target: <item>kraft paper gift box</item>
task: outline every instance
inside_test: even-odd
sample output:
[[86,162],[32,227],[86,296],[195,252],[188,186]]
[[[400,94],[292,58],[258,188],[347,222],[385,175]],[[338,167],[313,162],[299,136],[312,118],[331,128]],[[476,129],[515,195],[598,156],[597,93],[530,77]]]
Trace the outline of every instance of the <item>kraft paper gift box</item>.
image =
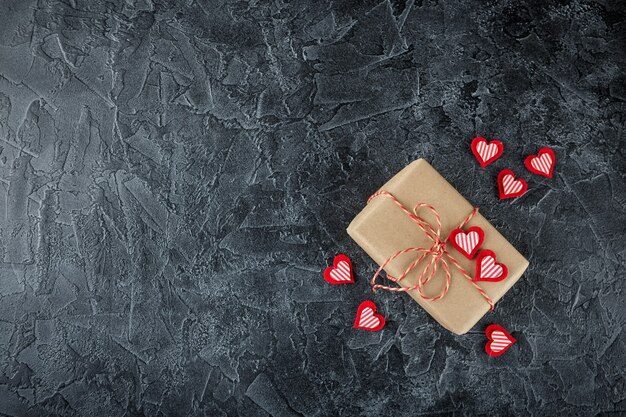
[[[382,265],[387,259],[402,249],[413,247],[431,247],[433,242],[393,200],[384,196],[378,196],[370,201],[349,225],[347,232],[355,241],[378,265]],[[442,227],[441,238],[444,239],[466,219],[475,208],[424,159],[419,159],[407,166],[379,189],[390,193],[410,211],[418,203],[425,203],[434,207],[440,216]],[[490,305],[483,296],[452,262],[448,262],[451,278],[449,289],[443,298],[435,301],[425,300],[416,289],[407,292],[416,301],[441,325],[456,334],[465,334],[490,310]],[[462,229],[466,231],[473,226],[479,226],[484,232],[484,242],[479,250],[490,249],[496,254],[496,262],[506,265],[509,273],[504,280],[497,282],[475,281],[495,303],[519,280],[529,263],[479,212]],[[389,262],[383,270],[392,277],[399,277],[421,253],[408,252]],[[439,267],[436,274],[422,289],[426,296],[434,297],[443,291],[446,279],[443,268]],[[475,276],[476,258],[469,260],[448,243],[446,248],[450,254],[471,277]],[[428,256],[402,280],[395,284],[389,281],[384,284],[391,286],[401,285],[406,288],[414,286],[429,260]],[[435,218],[427,209],[420,209],[417,214],[436,229]],[[384,278],[378,277],[380,283]]]

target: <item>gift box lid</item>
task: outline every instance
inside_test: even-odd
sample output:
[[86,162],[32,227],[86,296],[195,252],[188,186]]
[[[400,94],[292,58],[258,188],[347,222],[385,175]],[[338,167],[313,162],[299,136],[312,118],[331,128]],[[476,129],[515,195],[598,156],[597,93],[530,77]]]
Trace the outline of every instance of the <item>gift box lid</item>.
[[[380,196],[373,199],[353,220],[346,231],[355,241],[380,266],[396,252],[409,247],[430,247],[433,243],[408,215],[389,198]],[[415,204],[422,202],[431,205],[437,210],[442,222],[442,238],[447,237],[451,231],[458,227],[472,211],[474,207],[423,158],[411,163],[380,188],[392,194],[408,209],[412,210]],[[426,301],[417,290],[408,291],[409,295],[414,299],[436,320],[447,329],[457,334],[464,334],[476,324],[490,309],[490,305],[480,293],[456,268],[452,262],[448,262],[451,274],[451,283],[447,294],[438,301]],[[485,238],[480,249],[489,249],[496,253],[498,263],[504,263],[508,269],[507,279],[497,282],[478,282],[478,284],[495,303],[518,281],[528,266],[528,262],[479,212],[463,229],[476,225],[484,230]],[[400,276],[419,254],[412,252],[402,255],[385,267],[385,271],[392,276]],[[440,293],[445,285],[445,274],[441,266],[436,275],[424,288],[425,295],[432,296]],[[446,249],[470,276],[474,276],[476,262],[466,258],[448,244]],[[427,262],[423,262],[398,284],[406,288],[415,285]],[[421,210],[417,213],[436,228],[435,218],[426,210]],[[398,285],[382,279],[385,284],[392,286]]]

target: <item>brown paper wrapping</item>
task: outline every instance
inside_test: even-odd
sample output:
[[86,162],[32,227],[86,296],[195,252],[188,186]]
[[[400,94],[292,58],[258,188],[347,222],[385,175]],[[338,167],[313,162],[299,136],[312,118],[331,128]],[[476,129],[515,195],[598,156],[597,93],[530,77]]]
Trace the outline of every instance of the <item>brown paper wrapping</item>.
[[[378,196],[369,203],[354,219],[348,227],[347,232],[368,254],[379,265],[398,251],[410,247],[430,247],[433,243],[416,224],[389,198]],[[452,230],[458,227],[473,210],[473,206],[426,161],[420,158],[407,166],[380,188],[389,192],[411,211],[415,204],[420,202],[432,205],[440,215],[442,223],[442,238],[447,237]],[[445,297],[436,301],[425,301],[416,289],[408,292],[429,314],[445,328],[457,334],[465,334],[489,311],[490,306],[483,297],[452,263],[448,262],[451,273],[451,285]],[[518,281],[528,266],[528,262],[479,212],[463,229],[478,225],[486,233],[482,249],[491,249],[496,253],[497,261],[508,266],[508,277],[499,282],[477,282],[495,303]],[[387,265],[385,271],[392,276],[399,276],[419,254],[414,252],[402,255]],[[423,288],[427,296],[437,296],[445,286],[445,274],[440,266],[435,277]],[[448,244],[448,251],[471,276],[475,276],[475,259],[470,261]],[[426,264],[425,260],[398,284],[409,288],[416,284],[419,276]],[[422,209],[417,213],[436,228],[436,221],[428,209]]]

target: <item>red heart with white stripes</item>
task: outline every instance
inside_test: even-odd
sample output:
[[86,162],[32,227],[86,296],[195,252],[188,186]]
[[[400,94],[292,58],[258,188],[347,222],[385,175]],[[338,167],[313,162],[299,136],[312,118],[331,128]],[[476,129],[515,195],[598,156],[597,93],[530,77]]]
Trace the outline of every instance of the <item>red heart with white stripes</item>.
[[496,160],[502,155],[504,148],[502,142],[495,140],[488,142],[485,138],[481,137],[477,137],[473,139],[471,145],[471,149],[478,161],[481,167],[485,168],[489,164]]
[[496,256],[494,252],[490,250],[482,250],[476,259],[476,273],[474,277],[474,281],[483,281],[496,282],[501,281],[507,277],[508,273],[508,268],[503,264],[496,262]]
[[359,307],[357,312],[356,317],[354,324],[354,328],[366,330],[371,331],[378,331],[382,329],[385,324],[385,320],[383,316],[379,314],[376,314],[377,308],[375,304],[371,300],[366,300],[361,303]]
[[502,355],[510,346],[516,342],[516,339],[511,336],[503,327],[497,324],[490,324],[485,331],[487,337],[489,340],[484,347],[487,354],[494,357]]
[[480,227],[474,226],[469,228],[468,232],[466,234],[460,227],[452,231],[449,236],[449,240],[453,247],[463,255],[471,260],[475,255],[482,244],[484,240],[484,232]]
[[338,254],[334,259],[334,266],[326,268],[324,272],[324,279],[329,283],[334,285],[343,284],[349,284],[354,283],[354,278],[353,274],[351,261],[346,255],[342,254]]
[[526,181],[522,179],[516,179],[514,174],[511,170],[505,169],[499,173],[498,178],[498,185],[499,189],[500,199],[504,199],[517,197],[522,195],[526,192],[528,187]]
[[540,149],[537,155],[530,155],[526,158],[524,162],[527,169],[531,172],[545,177],[552,178],[552,175],[555,164],[555,155],[553,150],[545,147]]

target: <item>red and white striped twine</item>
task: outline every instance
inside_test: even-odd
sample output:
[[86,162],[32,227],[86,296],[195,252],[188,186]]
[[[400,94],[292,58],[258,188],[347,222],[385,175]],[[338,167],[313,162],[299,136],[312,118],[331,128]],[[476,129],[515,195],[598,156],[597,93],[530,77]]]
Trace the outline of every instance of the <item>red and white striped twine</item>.
[[[448,252],[446,248],[448,238],[441,240],[441,219],[434,207],[424,203],[417,203],[411,212],[389,192],[380,189],[368,199],[368,205],[375,197],[384,196],[389,198],[408,215],[433,243],[430,248],[412,247],[400,250],[385,260],[371,279],[374,293],[378,288],[396,292],[404,292],[417,289],[421,297],[428,301],[437,301],[444,297],[448,291],[451,283],[451,276],[447,260],[451,261],[462,274],[476,289],[490,305],[490,309],[494,310],[494,303],[486,293]],[[420,262],[430,255],[428,263],[420,275],[417,284],[411,287],[391,287],[376,283],[377,278],[388,264],[399,256],[409,252],[421,253],[398,278],[387,275],[387,279],[397,283],[404,279]],[[423,288],[435,275],[441,263],[446,275],[445,285],[441,293],[433,297],[425,295]],[[436,230],[425,220],[417,215],[417,211],[421,208],[428,208],[434,216],[437,224]],[[470,214],[461,224],[458,228],[463,228],[478,212],[478,208],[474,208]]]

